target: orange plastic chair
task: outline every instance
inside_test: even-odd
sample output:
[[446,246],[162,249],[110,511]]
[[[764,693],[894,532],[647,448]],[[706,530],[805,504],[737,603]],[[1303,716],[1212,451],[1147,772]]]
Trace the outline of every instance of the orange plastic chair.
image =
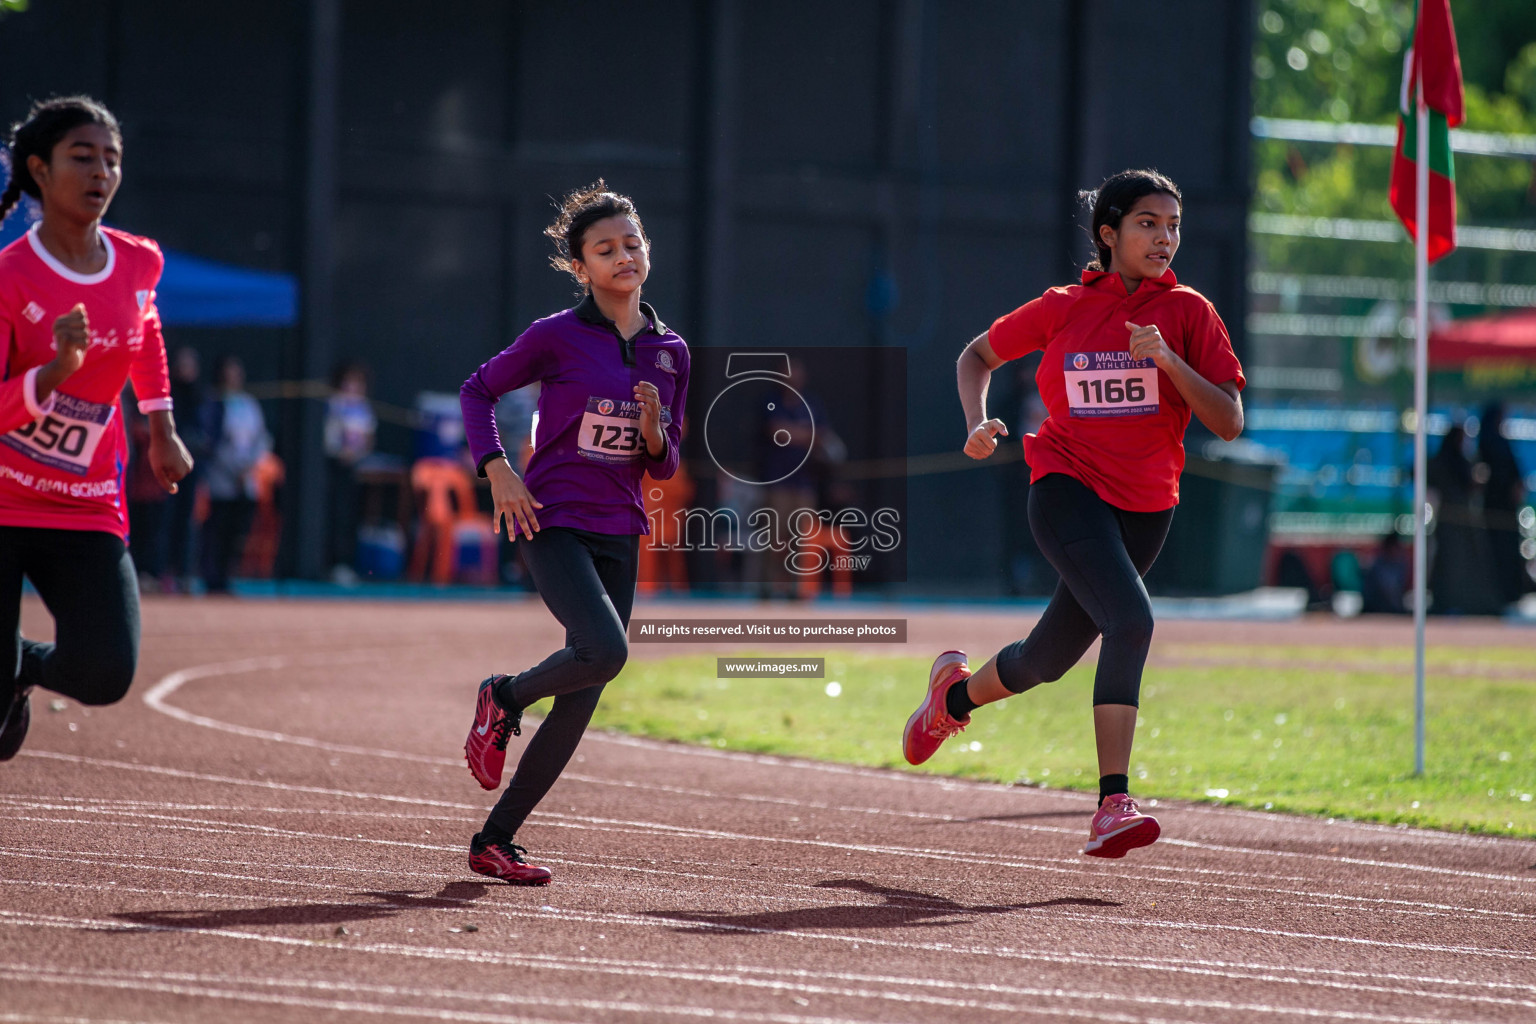
[[439,457],[427,457],[417,461],[411,468],[411,485],[418,504],[418,526],[407,575],[414,582],[426,578],[430,559],[432,583],[446,584],[454,579],[457,559],[458,527],[463,520],[477,518],[473,483],[468,469],[455,460]]
[[[680,466],[675,474],[667,480],[654,480],[648,477],[642,480],[642,495],[648,519],[652,524],[652,533],[641,538],[639,550],[638,591],[643,594],[656,594],[664,585],[675,593],[687,594],[689,586],[685,552],[675,547],[660,547],[659,541],[664,538],[675,540],[679,516],[688,509],[695,493],[695,486],[684,467]],[[658,515],[663,524],[663,538],[657,536],[655,525]]]

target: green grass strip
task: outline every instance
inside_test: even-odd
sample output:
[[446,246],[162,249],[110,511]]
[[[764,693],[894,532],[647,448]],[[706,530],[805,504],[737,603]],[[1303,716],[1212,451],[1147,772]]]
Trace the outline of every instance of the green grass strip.
[[[1140,798],[1173,798],[1315,815],[1527,837],[1536,836],[1536,728],[1536,650],[1434,648],[1429,652],[1426,774],[1414,779],[1412,673],[1398,667],[1403,652],[1317,648],[1240,648],[1212,645],[1172,652],[1187,665],[1147,669],[1132,768],[1132,792]],[[1097,780],[1091,720],[1092,663],[1080,665],[1060,681],[977,711],[968,730],[951,740],[920,770],[906,765],[900,752],[900,731],[926,686],[929,659],[841,653],[826,651],[826,677],[812,680],[717,679],[715,655],[632,662],[608,688],[593,721],[597,727],[725,749],[770,753],[995,781],[1095,791]]]

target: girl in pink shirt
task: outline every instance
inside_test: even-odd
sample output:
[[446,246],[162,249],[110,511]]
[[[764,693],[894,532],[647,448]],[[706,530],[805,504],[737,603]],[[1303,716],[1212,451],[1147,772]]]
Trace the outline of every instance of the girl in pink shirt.
[[[23,193],[41,202],[44,217],[25,236],[0,251],[0,342],[5,352],[0,391],[0,648],[0,718],[0,761],[16,755],[30,721],[29,692],[38,685],[91,705],[110,704],[124,697],[135,671],[139,636],[139,603],[136,574],[125,543],[128,529],[124,488],[127,452],[119,395],[128,379],[151,430],[147,458],[159,484],[174,493],[192,461],[175,430],[155,291],[164,262],[156,243],[100,224],[121,180],[122,136],[114,115],[88,97],[65,97],[39,102],[12,131],[10,180],[0,199],[0,220],[13,211]],[[18,628],[23,578],[29,578],[56,621],[55,644],[21,638]]]

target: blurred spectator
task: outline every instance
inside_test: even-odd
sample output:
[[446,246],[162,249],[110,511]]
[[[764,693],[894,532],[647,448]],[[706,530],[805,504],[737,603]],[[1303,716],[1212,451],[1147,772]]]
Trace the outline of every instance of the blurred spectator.
[[130,449],[125,485],[128,506],[129,548],[142,590],[150,593],[159,589],[159,577],[163,568],[162,527],[169,494],[160,484],[149,461],[150,429],[148,417],[138,412],[137,405],[130,392],[125,392],[121,403]]
[[1451,427],[1428,466],[1427,484],[1435,493],[1435,516],[1434,543],[1428,583],[1433,596],[1432,610],[1437,613],[1456,614],[1488,614],[1498,610],[1499,604],[1489,585],[1488,562],[1481,519],[1477,512],[1473,468],[1465,453],[1466,439],[1464,427],[1459,424]]
[[241,575],[248,578],[273,578],[282,531],[280,489],[286,478],[285,464],[277,455],[268,451],[257,462],[251,473],[254,489],[254,507],[247,536],[242,546],[239,561]]
[[1494,593],[1502,605],[1509,605],[1519,600],[1525,591],[1528,578],[1520,551],[1521,538],[1517,514],[1526,502],[1521,470],[1509,440],[1503,434],[1505,411],[1503,402],[1495,401],[1485,406],[1481,412],[1477,447],[1479,460],[1487,467],[1483,503],[1486,544]]
[[1306,595],[1306,606],[1308,610],[1318,610],[1328,607],[1326,596],[1308,568],[1306,562],[1298,551],[1287,548],[1280,552],[1276,575],[1276,586],[1304,590]]
[[324,424],[324,444],[328,460],[330,492],[328,541],[329,549],[327,554],[333,580],[343,583],[356,582],[355,556],[359,516],[359,488],[356,466],[373,451],[377,421],[367,395],[369,383],[366,368],[358,363],[345,363],[338,367],[332,378],[332,393],[328,399]]
[[1407,553],[1394,531],[1382,537],[1370,567],[1365,571],[1362,582],[1362,609],[1364,613],[1402,614],[1409,611],[1404,599],[1409,587],[1410,568]]
[[[1329,563],[1329,575],[1331,588],[1335,599],[1340,593],[1361,594],[1363,587],[1363,575],[1358,554],[1353,549],[1343,548],[1334,553]],[[1340,605],[1335,601],[1335,609]]]
[[216,373],[218,392],[203,405],[202,426],[210,453],[203,470],[209,501],[209,510],[204,539],[204,582],[209,593],[227,593],[230,576],[253,512],[258,488],[255,471],[262,458],[271,451],[271,442],[259,403],[244,390],[245,378],[243,363],[237,356],[226,355],[220,358]]
[[184,346],[176,350],[170,366],[171,398],[179,432],[194,460],[193,470],[180,482],[177,494],[167,496],[163,509],[161,557],[161,586],[163,590],[191,592],[191,578],[195,575],[197,540],[194,514],[203,475],[203,463],[209,455],[207,436],[203,429],[201,412],[204,402],[200,357],[195,349]]

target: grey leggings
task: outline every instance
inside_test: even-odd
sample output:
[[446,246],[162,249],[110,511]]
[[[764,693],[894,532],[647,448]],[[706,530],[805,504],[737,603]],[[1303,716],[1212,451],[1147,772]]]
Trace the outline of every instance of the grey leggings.
[[526,746],[511,781],[488,818],[487,825],[513,835],[558,778],[581,740],[606,683],[617,675],[627,660],[628,646],[626,632],[635,593],[638,565],[638,536],[602,534],[565,527],[546,527],[534,535],[517,541],[535,585],[548,608],[566,629],[566,646],[534,666],[500,684],[496,697],[507,708],[524,708],[541,699],[554,696],[552,707]]
[[1166,537],[1175,509],[1146,513],[1129,512],[1108,504],[1082,482],[1063,474],[1048,474],[1031,485],[1028,500],[1028,518],[1038,546],[1061,576],[1049,605],[1028,637],[1004,648],[997,656],[997,669],[1003,685],[1015,694],[1058,679],[1080,659],[1095,639],[1102,635],[1092,703],[1138,706],[1141,677],[1153,633],[1152,609],[1141,577],[1152,567]]

